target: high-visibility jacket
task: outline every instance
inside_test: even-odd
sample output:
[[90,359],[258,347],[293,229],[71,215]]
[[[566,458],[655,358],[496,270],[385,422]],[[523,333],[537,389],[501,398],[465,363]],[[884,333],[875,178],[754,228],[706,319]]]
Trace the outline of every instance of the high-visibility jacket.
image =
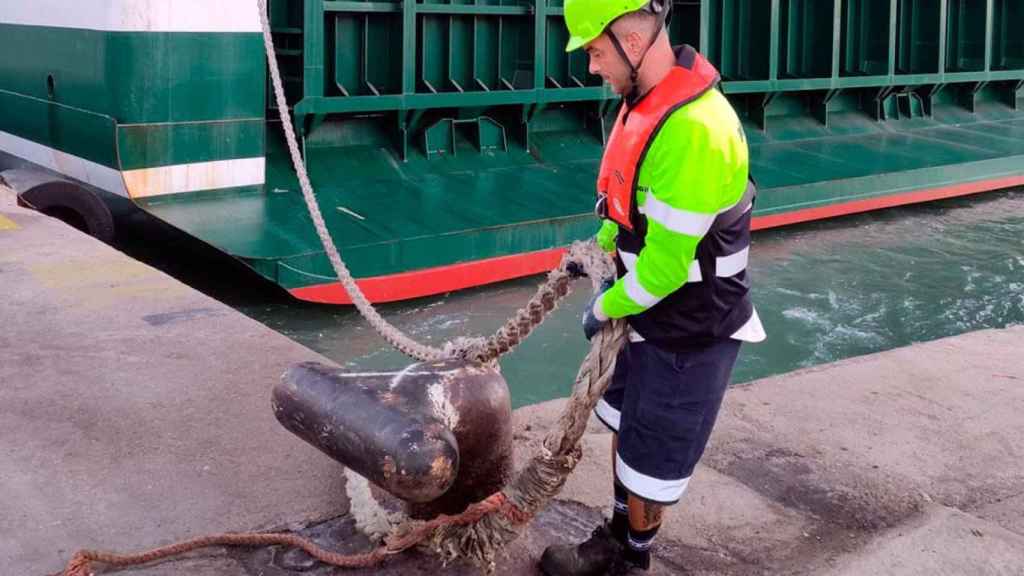
[[677,63],[663,81],[631,106],[623,105],[605,150],[598,181],[605,220],[597,240],[605,249],[616,249],[619,280],[597,301],[601,311],[611,318],[627,317],[634,331],[644,339],[667,347],[690,346],[718,338],[763,339],[763,332],[748,295],[750,287],[746,272],[750,241],[750,222],[755,190],[749,175],[749,153],[740,121],[726,98],[716,88],[719,78],[716,69],[688,45],[677,51]]

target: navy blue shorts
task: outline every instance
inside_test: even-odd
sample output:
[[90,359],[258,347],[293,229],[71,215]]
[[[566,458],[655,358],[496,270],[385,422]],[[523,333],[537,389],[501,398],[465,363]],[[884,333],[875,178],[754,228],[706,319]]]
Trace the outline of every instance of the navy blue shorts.
[[741,344],[739,340],[722,340],[706,347],[676,352],[667,351],[646,342],[628,342],[619,354],[612,381],[596,408],[597,417],[619,435],[615,466],[616,477],[631,493],[647,501],[668,504],[680,499],[703,452],[716,420]]

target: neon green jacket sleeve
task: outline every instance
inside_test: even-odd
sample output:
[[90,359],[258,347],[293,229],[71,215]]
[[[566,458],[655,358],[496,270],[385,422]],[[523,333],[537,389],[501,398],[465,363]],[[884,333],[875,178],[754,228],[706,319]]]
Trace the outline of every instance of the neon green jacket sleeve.
[[619,280],[599,300],[600,311],[612,319],[641,313],[681,287],[687,281],[697,246],[712,224],[718,213],[739,201],[746,186],[748,167],[748,152],[738,119],[725,98],[715,90],[673,113],[656,136],[641,167],[638,182],[637,202],[647,219],[645,243],[632,270]]
[[618,226],[612,220],[604,220],[599,230],[596,235],[596,241],[599,247],[606,252],[614,252],[616,248],[616,240],[618,232]]

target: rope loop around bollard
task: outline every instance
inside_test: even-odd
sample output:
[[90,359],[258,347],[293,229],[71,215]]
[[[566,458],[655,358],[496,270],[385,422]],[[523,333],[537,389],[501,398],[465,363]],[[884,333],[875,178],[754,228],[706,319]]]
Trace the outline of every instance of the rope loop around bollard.
[[407,520],[394,528],[382,545],[366,553],[345,555],[325,550],[309,540],[295,534],[238,533],[206,536],[135,554],[119,554],[86,550],[77,552],[63,571],[52,576],[92,576],[92,563],[97,562],[116,567],[136,566],[176,556],[209,546],[257,546],[286,545],[298,548],[320,561],[334,566],[351,568],[376,566],[391,556],[418,545],[426,545],[437,555],[447,560],[459,558],[470,560],[489,573],[493,573],[495,555],[518,536],[523,527],[533,519],[561,489],[580,459],[580,442],[590,415],[611,379],[618,353],[627,339],[627,327],[624,321],[614,320],[595,336],[590,349],[577,374],[572,394],[559,419],[559,426],[545,437],[541,449],[502,490],[470,506],[461,514],[440,516],[428,521]]

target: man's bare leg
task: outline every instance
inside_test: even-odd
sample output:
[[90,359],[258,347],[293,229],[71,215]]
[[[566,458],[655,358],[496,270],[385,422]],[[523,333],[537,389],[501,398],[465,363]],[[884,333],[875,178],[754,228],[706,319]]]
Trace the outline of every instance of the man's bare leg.
[[657,528],[662,524],[663,514],[665,509],[664,505],[647,502],[631,494],[628,499],[629,515],[629,525],[632,530],[643,531],[647,531]]

